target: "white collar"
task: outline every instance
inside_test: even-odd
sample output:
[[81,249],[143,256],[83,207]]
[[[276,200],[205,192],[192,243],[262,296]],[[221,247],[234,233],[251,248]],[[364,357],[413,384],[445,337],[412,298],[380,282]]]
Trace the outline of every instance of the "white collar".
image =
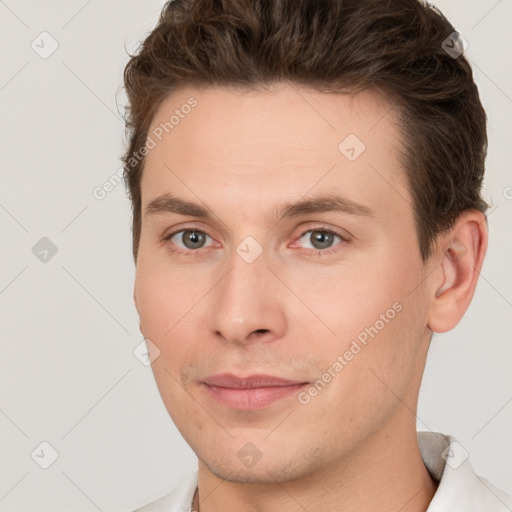
[[486,480],[475,473],[469,461],[468,453],[462,445],[452,436],[434,432],[418,432],[418,445],[423,460],[431,476],[439,482],[438,488],[426,512],[473,512],[510,512],[512,508],[512,497],[495,487]]

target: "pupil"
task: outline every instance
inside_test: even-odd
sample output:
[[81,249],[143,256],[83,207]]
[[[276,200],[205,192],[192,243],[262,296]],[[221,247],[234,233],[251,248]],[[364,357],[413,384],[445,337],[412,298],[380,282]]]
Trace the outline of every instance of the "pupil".
[[322,249],[328,247],[332,244],[333,238],[333,234],[322,231],[313,231],[311,235],[311,241],[313,246],[318,249]]
[[193,231],[189,231],[183,234],[183,242],[186,247],[191,249],[198,248],[202,247],[205,241],[205,237],[204,233]]

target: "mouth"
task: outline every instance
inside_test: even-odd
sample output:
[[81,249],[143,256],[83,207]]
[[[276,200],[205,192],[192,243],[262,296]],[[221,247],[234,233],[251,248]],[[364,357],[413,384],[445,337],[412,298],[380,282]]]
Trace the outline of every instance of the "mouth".
[[225,373],[206,378],[201,383],[207,394],[217,402],[224,406],[232,409],[245,410],[253,410],[262,408],[296,393],[309,384],[309,382],[291,380],[269,375],[253,375],[245,377],[239,377],[232,374]]

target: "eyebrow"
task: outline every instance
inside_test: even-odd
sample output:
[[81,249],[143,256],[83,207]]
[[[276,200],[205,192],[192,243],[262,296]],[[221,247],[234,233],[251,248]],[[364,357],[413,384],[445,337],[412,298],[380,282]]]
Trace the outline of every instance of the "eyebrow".
[[145,215],[173,213],[190,216],[206,218],[211,218],[212,216],[208,209],[197,204],[174,197],[167,193],[155,198],[148,203],[145,209]]
[[[333,212],[339,212],[357,216],[376,217],[375,211],[369,207],[338,195],[329,195],[304,199],[294,202],[286,202],[280,207],[276,207],[273,212],[273,218],[276,222],[285,218],[316,213]],[[163,214],[172,213],[188,216],[197,217],[211,220],[213,217],[211,210],[198,204],[175,197],[168,193],[166,193],[155,198],[149,202],[145,208],[145,215]]]

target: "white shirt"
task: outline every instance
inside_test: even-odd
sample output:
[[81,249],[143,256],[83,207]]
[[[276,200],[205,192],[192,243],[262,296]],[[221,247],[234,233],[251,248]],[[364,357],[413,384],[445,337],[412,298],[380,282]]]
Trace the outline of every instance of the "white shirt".
[[[507,494],[493,486],[485,479],[475,474],[472,467],[467,458],[467,451],[451,436],[430,432],[418,432],[418,443],[422,459],[432,477],[439,482],[437,490],[426,512],[512,512],[512,496]],[[134,511],[135,512],[192,512],[192,501],[197,485],[197,471],[188,475],[174,491]]]

